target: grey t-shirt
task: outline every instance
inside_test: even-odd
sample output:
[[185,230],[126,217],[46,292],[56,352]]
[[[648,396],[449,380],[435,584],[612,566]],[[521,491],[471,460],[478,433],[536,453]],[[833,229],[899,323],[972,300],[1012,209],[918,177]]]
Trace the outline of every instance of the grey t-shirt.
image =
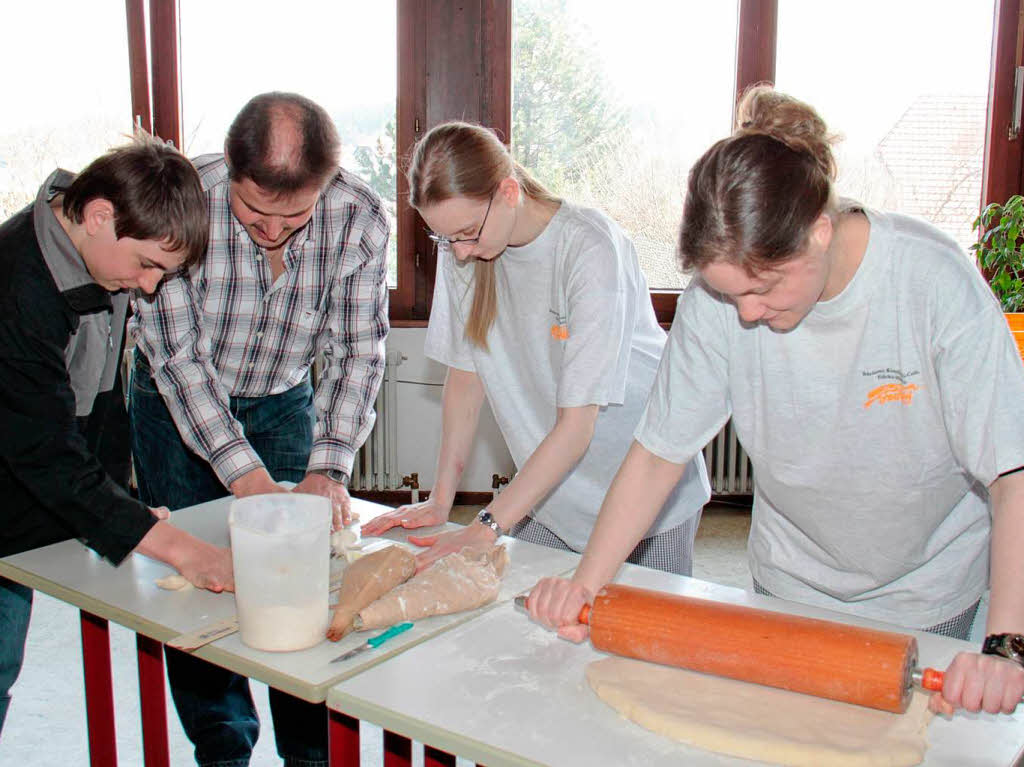
[[[487,351],[473,345],[465,338],[465,323],[473,298],[473,263],[460,264],[449,251],[441,249],[425,349],[427,355],[448,366],[477,373],[516,465],[521,467],[554,426],[558,407],[601,405],[592,441],[584,457],[531,513],[576,551],[584,549],[606,492],[627,451],[654,378],[666,336],[657,323],[634,247],[618,226],[601,212],[563,203],[542,233],[528,245],[508,248],[495,262],[498,316],[489,333]],[[702,456],[698,455],[688,466],[647,537],[677,527],[696,515],[711,495]]]
[[794,330],[782,334],[762,325],[743,327],[734,305],[696,279],[680,300],[663,361],[636,438],[648,449],[668,460],[686,461],[731,414],[738,437],[752,459],[755,478],[755,499],[748,553],[753,577],[775,595],[916,628],[933,626],[963,611],[980,597],[988,580],[990,521],[987,486],[1002,473],[1024,465],[1024,434],[1019,415],[1024,399],[1024,367],[997,302],[977,270],[952,240],[916,218],[865,210],[870,224],[869,244],[857,273],[839,296],[818,304]]

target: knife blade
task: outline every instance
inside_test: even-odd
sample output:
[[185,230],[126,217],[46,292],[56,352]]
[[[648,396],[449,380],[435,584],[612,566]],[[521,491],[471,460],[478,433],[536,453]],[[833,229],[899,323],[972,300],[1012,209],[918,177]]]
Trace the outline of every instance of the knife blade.
[[331,663],[347,660],[366,650],[378,647],[389,639],[402,633],[413,627],[413,622],[403,622],[392,627],[377,636],[369,638],[365,643],[345,652],[332,660]]

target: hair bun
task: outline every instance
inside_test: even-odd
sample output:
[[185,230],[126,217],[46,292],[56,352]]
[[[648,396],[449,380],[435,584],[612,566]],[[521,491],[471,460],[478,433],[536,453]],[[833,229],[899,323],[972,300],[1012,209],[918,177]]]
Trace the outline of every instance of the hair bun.
[[837,139],[836,134],[830,134],[824,121],[811,106],[790,96],[778,92],[769,84],[757,84],[748,88],[743,95],[737,109],[737,129],[734,136],[765,134],[781,142],[794,151],[810,155],[829,179],[834,181],[836,174],[836,165],[831,146]]

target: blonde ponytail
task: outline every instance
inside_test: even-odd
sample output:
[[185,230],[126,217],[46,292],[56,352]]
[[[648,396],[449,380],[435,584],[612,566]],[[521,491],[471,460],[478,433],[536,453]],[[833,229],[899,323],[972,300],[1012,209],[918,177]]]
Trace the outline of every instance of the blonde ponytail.
[[[516,177],[525,195],[536,200],[555,202],[560,200],[512,158],[508,150],[492,131],[481,126],[463,122],[448,122],[435,126],[415,145],[407,174],[410,192],[410,204],[418,210],[457,197],[487,201],[504,178]],[[474,295],[466,325],[465,335],[472,344],[486,350],[488,333],[496,318],[498,305],[493,261],[478,260],[474,266]]]

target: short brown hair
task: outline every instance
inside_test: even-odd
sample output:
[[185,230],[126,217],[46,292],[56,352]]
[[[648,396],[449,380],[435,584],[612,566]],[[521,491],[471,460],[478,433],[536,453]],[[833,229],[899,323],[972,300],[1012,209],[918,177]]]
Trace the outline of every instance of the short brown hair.
[[[309,99],[296,93],[270,92],[255,96],[240,111],[230,126],[225,143],[225,151],[231,180],[236,182],[247,178],[266,191],[277,194],[288,194],[314,186],[322,186],[336,173],[339,164],[341,143],[335,125],[323,108]],[[294,132],[294,138],[289,139],[288,132]],[[283,143],[287,151],[280,152]]]
[[84,219],[84,209],[91,200],[101,198],[110,202],[114,209],[114,225],[116,238],[128,237],[159,242],[167,250],[186,253],[182,268],[186,269],[201,260],[207,249],[209,234],[209,218],[207,202],[196,170],[178,150],[140,130],[131,144],[112,149],[89,164],[74,180],[64,193],[63,214],[79,225]]
[[836,170],[831,145],[835,139],[813,107],[764,85],[755,85],[746,91],[739,105],[736,132],[712,146],[691,169],[679,238],[679,256],[682,268],[688,272],[723,260],[743,267],[750,275],[776,267],[803,252],[811,226],[823,212],[834,216],[837,208],[833,186]]

